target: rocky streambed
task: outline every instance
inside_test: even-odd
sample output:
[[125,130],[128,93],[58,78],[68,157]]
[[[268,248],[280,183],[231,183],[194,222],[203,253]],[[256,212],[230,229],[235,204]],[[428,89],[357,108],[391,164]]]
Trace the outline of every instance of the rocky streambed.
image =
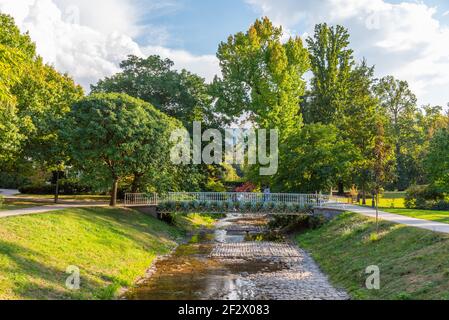
[[335,300],[349,299],[344,291],[334,288],[309,255],[295,245],[286,242],[256,241],[245,241],[264,232],[267,221],[259,216],[248,216],[230,215],[217,223],[215,230],[209,231],[203,231],[193,236],[189,243],[179,246],[173,254],[156,262],[148,278],[140,282],[138,286],[127,293],[127,299],[152,300],[204,300],[208,299],[223,300]]

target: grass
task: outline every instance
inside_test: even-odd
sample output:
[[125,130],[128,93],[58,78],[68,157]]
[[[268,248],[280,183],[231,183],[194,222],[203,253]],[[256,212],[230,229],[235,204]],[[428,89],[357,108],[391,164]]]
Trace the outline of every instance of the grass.
[[[99,201],[109,201],[111,196],[107,195],[59,195],[58,198],[62,200],[68,200]],[[22,194],[18,194],[17,197],[24,198],[36,199],[47,200],[52,200],[54,199],[54,195],[42,195]]]
[[383,211],[389,212],[391,213],[398,214],[410,217],[434,221],[445,223],[449,223],[449,211],[424,210],[414,209],[383,209]]
[[[155,257],[169,252],[176,244],[176,240],[184,236],[184,232],[179,228],[170,226],[153,218],[132,210],[105,208],[85,208],[66,210],[44,214],[6,218],[0,219],[0,299],[112,299],[120,287],[127,287],[133,284],[139,276],[143,275]],[[72,291],[66,288],[65,283],[68,276],[65,271],[71,264],[80,268],[81,286],[80,291]],[[203,220],[195,215],[185,219],[184,224],[186,229],[209,222],[208,217]]]
[[0,211],[9,210],[13,210],[27,208],[35,207],[41,205],[38,203],[26,201],[7,201],[2,204],[0,204]]
[[190,213],[186,215],[174,215],[175,219],[175,225],[180,228],[182,228],[187,231],[193,231],[204,228],[208,228],[209,229],[213,227],[216,221],[217,215],[207,214]]
[[[447,263],[449,259],[449,236],[429,231],[381,221],[379,236],[375,232],[375,220],[352,213],[345,213],[318,229],[306,232],[297,236],[299,246],[310,252],[321,267],[329,276],[332,283],[338,287],[345,288],[353,299],[380,299],[384,300],[407,299],[449,299],[449,267]],[[365,273],[367,266],[377,265],[380,269],[381,290],[369,290],[364,286],[367,277]]]
[[[403,191],[386,191],[380,196],[379,207],[382,208],[405,208],[405,192]],[[369,195],[367,195],[366,200],[366,206],[371,208],[372,204],[372,197]],[[362,202],[361,198],[359,203],[361,206]]]

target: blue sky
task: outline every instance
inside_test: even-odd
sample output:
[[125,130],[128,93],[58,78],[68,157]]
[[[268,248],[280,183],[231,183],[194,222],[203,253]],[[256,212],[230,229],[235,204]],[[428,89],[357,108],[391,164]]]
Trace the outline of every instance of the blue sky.
[[367,58],[369,63],[376,66],[376,76],[380,77],[391,74],[400,79],[407,80],[418,97],[420,104],[433,104],[446,105],[449,101],[449,1],[441,0],[408,1],[402,0],[93,0],[0,0],[0,11],[13,15],[22,31],[28,31],[36,43],[39,54],[60,71],[69,73],[88,90],[90,84],[119,71],[118,64],[129,54],[144,56],[156,54],[173,59],[176,68],[185,68],[204,77],[209,81],[220,72],[215,54],[220,41],[225,41],[230,34],[246,30],[255,19],[267,15],[275,24],[283,26],[286,37],[299,35],[304,38],[311,34],[315,24],[325,21],[331,24],[342,24],[349,29],[356,59]]

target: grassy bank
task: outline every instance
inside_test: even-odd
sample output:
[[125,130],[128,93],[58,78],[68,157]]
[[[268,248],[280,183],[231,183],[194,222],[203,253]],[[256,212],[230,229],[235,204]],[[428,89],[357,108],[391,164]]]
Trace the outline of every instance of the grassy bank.
[[[0,219],[0,299],[111,299],[119,288],[129,286],[144,273],[156,256],[168,253],[176,244],[175,240],[180,238],[185,234],[180,228],[171,226],[132,210],[104,208],[91,208],[87,209],[73,209],[52,213]],[[65,283],[67,277],[66,270],[71,264],[80,268],[81,286],[80,291],[72,291],[66,288]],[[187,230],[190,225],[204,223],[197,216],[184,219],[184,226]]]
[[[351,213],[345,213],[319,229],[306,232],[297,236],[299,246],[309,251],[336,286],[345,288],[354,299],[449,299],[449,236],[415,228],[408,227],[383,221],[380,224],[380,237],[374,236],[375,228],[374,220]],[[366,275],[365,271],[367,267],[375,264],[380,267],[381,290],[369,290],[365,288]]]
[[383,211],[389,212],[391,213],[398,214],[410,217],[434,221],[445,223],[449,223],[449,211],[424,210],[414,209],[394,209],[388,208],[390,209],[383,209]]

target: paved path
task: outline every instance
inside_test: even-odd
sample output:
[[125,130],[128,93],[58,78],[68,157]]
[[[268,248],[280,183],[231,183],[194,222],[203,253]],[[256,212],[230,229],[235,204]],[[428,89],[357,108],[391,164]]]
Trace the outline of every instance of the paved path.
[[[379,211],[379,218],[383,220],[405,225],[429,230],[437,232],[449,234],[449,224],[432,221],[414,218],[401,215],[395,214]],[[368,217],[375,218],[376,216],[376,210],[371,208],[364,207],[353,205],[348,205],[344,208],[348,211],[354,212]]]
[[105,207],[109,205],[105,204],[79,204],[77,205],[58,205],[40,206],[29,208],[18,209],[14,210],[10,210],[0,211],[0,218],[4,218],[6,217],[26,215],[43,213],[61,210],[72,208],[97,207]]
[[1,196],[5,196],[10,197],[8,196],[13,196],[20,193],[19,190],[13,189],[0,189],[0,194]]

